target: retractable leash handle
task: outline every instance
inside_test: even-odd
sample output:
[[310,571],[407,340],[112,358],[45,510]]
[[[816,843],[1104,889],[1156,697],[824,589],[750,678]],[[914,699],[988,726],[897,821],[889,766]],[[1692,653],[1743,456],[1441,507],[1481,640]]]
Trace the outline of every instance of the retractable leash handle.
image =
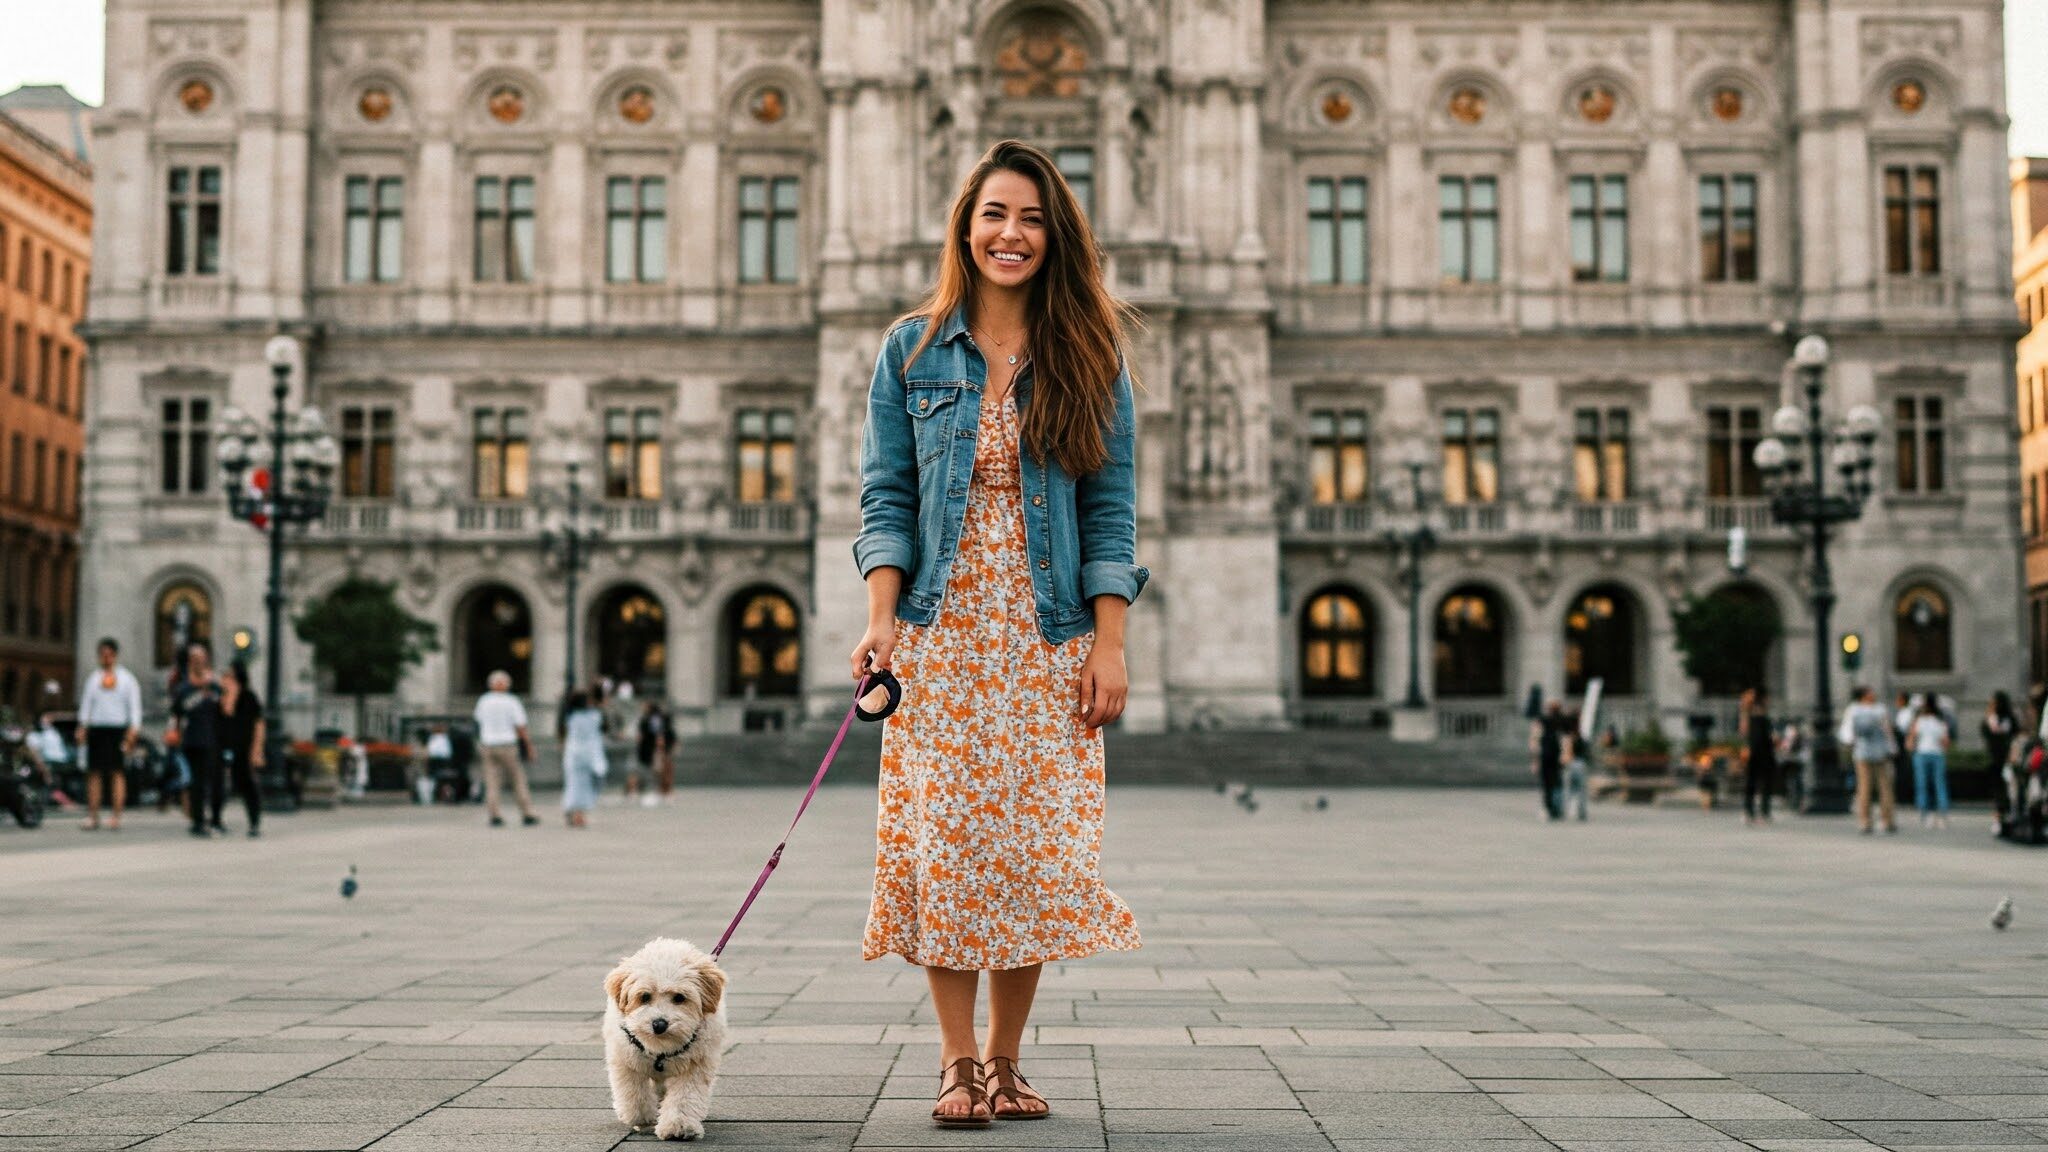
[[[789,838],[821,785],[856,716],[864,720],[879,721],[893,712],[901,699],[901,685],[888,670],[878,670],[862,676],[855,690],[854,699],[840,725],[782,841],[776,846],[740,907],[710,953],[714,959],[718,958],[781,860]],[[872,684],[887,690],[888,698],[883,708],[871,713],[861,708],[861,701]]]

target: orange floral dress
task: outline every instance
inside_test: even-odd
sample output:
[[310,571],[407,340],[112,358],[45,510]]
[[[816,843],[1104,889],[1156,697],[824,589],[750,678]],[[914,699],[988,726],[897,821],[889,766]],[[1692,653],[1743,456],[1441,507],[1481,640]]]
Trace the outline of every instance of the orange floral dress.
[[1099,859],[1105,811],[1105,758],[1100,732],[1087,729],[1079,714],[1079,674],[1094,641],[1092,632],[1054,646],[1039,633],[1027,556],[1019,462],[1019,418],[1013,395],[982,410],[965,522],[939,615],[930,626],[898,622],[893,667],[903,686],[903,701],[885,724],[880,766],[876,876],[863,945],[864,960],[895,953],[914,964],[964,970],[1008,969],[1141,946],[1132,911],[1100,880]]

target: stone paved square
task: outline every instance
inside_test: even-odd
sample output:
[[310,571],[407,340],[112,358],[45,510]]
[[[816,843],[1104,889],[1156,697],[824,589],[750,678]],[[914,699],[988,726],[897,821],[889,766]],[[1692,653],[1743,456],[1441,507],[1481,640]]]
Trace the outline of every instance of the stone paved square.
[[[1355,790],[1327,794],[1267,789],[1255,813],[1205,789],[1112,788],[1104,870],[1138,915],[1145,948],[1047,967],[1022,1063],[1056,1108],[1051,1120],[978,1131],[935,1131],[926,1116],[936,1083],[937,1033],[920,973],[897,960],[858,960],[873,862],[873,791],[850,783],[825,790],[726,956],[733,1037],[704,1144],[762,1151],[964,1148],[1304,1152],[1968,1149],[2048,1146],[2048,899],[2038,878],[2048,857],[1991,841],[1988,814],[1962,813],[1951,830],[1863,838],[1844,819],[1788,819],[1754,830],[1728,812],[1603,805],[1588,824],[1539,822],[1533,791]],[[190,841],[178,820],[138,811],[120,834],[0,830],[0,1149],[594,1152],[649,1143],[610,1115],[598,1039],[603,972],[656,933],[713,942],[794,808],[793,790],[692,788],[663,810],[601,806],[590,830],[487,828],[478,809],[374,804],[272,819],[262,840]],[[2016,896],[2018,921],[2000,934],[1985,921],[2001,895]],[[351,864],[362,886],[352,901],[337,892]]]

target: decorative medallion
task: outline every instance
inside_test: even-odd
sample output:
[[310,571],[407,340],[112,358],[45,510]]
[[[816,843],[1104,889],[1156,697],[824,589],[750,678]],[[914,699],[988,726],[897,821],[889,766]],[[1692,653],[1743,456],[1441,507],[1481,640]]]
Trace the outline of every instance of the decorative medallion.
[[517,87],[505,85],[495,88],[490,94],[487,101],[488,111],[492,117],[502,123],[509,124],[517,122],[523,117],[526,103],[523,93]]
[[1483,93],[1475,87],[1464,86],[1457,89],[1451,94],[1448,106],[1449,115],[1458,122],[1469,125],[1478,123],[1484,118],[1486,101]]
[[1926,99],[1926,90],[1920,82],[1911,79],[1902,81],[1895,86],[1892,92],[1893,103],[1899,110],[1908,114],[1915,114],[1924,106]]
[[782,120],[787,114],[786,99],[781,89],[771,86],[758,89],[749,107],[749,112],[756,121],[765,124],[773,124]]
[[617,106],[620,117],[631,124],[645,124],[653,118],[655,111],[654,95],[648,87],[641,85],[636,85],[625,90],[619,97]]
[[1350,120],[1355,110],[1355,106],[1351,98],[1343,91],[1333,89],[1325,94],[1320,103],[1321,114],[1327,123],[1334,125],[1346,123]]
[[195,115],[205,112],[214,103],[215,93],[213,86],[207,80],[195,78],[186,82],[179,90],[178,98],[185,109]]
[[1611,119],[1616,109],[1617,99],[1613,90],[1604,84],[1593,84],[1582,90],[1578,99],[1578,108],[1582,117],[1590,123],[1603,124]]
[[1092,61],[1079,27],[1064,15],[1042,10],[1028,14],[1016,23],[998,50],[994,62],[1002,93],[1007,98],[1072,98],[1080,95],[1083,78]]
[[1734,122],[1742,117],[1745,106],[1745,98],[1741,90],[1737,88],[1724,86],[1714,90],[1710,100],[1710,111],[1718,119],[1725,122]]
[[372,87],[364,90],[360,95],[357,106],[360,114],[367,122],[378,123],[387,119],[394,108],[394,100],[389,90],[379,87]]

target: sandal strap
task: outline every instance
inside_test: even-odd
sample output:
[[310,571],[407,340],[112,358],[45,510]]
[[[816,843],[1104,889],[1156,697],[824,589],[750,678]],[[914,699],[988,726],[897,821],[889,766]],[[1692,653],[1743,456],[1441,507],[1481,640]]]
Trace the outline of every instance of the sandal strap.
[[[1022,1109],[1028,1099],[1044,1103],[1043,1097],[1039,1096],[1021,1073],[1017,1070],[1015,1061],[1006,1057],[994,1057],[983,1063],[984,1067],[994,1086],[986,1091],[990,1101],[1006,1100]],[[1019,1085],[1032,1091],[1032,1097],[1027,1097],[1019,1089]]]
[[[970,1118],[977,1103],[987,1108],[988,1099],[979,1061],[972,1057],[962,1057],[943,1068],[941,1074],[942,1087],[936,1101],[942,1101],[953,1092],[964,1090],[968,1093],[969,1113]],[[959,1070],[962,1064],[968,1065],[966,1072],[954,1078],[954,1073]]]

